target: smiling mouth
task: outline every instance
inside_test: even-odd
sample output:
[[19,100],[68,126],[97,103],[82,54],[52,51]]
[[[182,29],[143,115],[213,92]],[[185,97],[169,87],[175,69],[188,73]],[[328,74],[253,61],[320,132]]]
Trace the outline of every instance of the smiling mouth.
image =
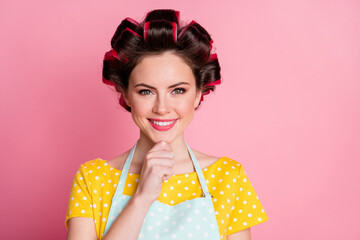
[[170,120],[166,119],[167,120],[163,119],[165,120],[155,119],[157,120],[152,119],[148,119],[150,122],[159,126],[168,126],[175,122],[177,119]]
[[173,128],[173,127],[176,123],[178,119],[168,120],[169,119],[159,121],[159,119],[153,120],[155,119],[148,119],[150,123],[155,130],[162,131],[167,131]]

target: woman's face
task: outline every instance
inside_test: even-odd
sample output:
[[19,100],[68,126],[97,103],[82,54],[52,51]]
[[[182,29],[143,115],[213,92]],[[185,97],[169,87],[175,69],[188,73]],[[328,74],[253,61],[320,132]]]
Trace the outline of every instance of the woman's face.
[[140,129],[142,136],[148,138],[154,143],[164,140],[169,143],[173,142],[178,137],[183,137],[184,131],[191,121],[193,117],[195,109],[198,105],[201,97],[201,90],[196,90],[195,78],[190,67],[184,62],[182,58],[170,52],[166,52],[161,55],[146,56],[138,63],[131,73],[129,80],[129,85],[127,93],[124,97],[127,105],[131,107],[131,112],[133,120]]

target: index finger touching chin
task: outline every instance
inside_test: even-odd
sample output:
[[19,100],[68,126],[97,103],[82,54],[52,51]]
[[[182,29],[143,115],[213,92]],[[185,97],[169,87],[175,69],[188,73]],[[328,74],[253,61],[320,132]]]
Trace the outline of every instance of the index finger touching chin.
[[170,145],[170,144],[165,141],[161,141],[160,143],[163,150],[173,151],[172,150],[172,149]]

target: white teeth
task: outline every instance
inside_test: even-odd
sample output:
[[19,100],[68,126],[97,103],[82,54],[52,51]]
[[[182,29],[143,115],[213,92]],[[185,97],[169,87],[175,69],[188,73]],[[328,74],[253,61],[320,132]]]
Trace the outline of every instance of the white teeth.
[[150,120],[151,122],[157,125],[162,126],[167,126],[173,123],[175,120],[168,122],[161,122]]

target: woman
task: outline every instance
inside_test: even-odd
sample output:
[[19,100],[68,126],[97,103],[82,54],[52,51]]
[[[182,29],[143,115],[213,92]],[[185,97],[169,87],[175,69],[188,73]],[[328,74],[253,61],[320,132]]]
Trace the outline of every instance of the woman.
[[212,39],[206,30],[194,21],[179,28],[179,12],[167,9],[149,11],[141,25],[131,18],[124,19],[117,29],[111,41],[112,50],[105,54],[103,72],[103,82],[113,86],[120,94],[120,103],[127,111],[131,112],[133,120],[140,130],[140,137],[131,149],[112,160],[108,161],[98,158],[82,164],[74,177],[65,224],[68,229],[68,239],[242,239],[250,239],[250,227],[268,220],[267,216],[241,165],[232,158],[211,156],[190,148],[184,138],[184,131],[191,121],[205,94],[211,93],[220,82],[220,68],[216,53],[212,52]]

